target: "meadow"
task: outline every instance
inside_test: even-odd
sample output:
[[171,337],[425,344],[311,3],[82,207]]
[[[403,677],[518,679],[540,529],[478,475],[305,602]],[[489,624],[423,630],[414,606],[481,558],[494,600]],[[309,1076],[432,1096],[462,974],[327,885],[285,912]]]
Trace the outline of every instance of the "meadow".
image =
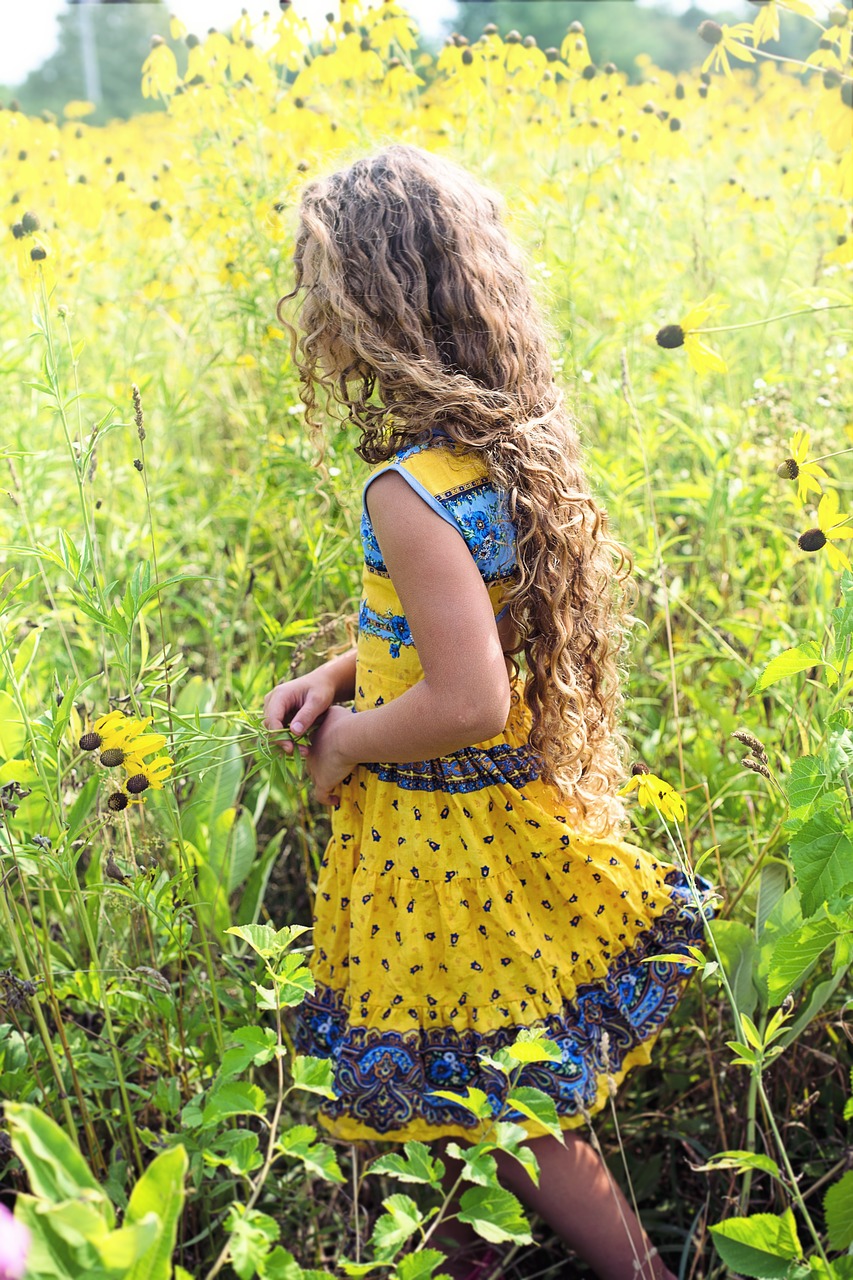
[[[676,78],[641,57],[639,85],[614,65],[595,67],[576,23],[554,51],[490,28],[473,46],[451,41],[437,59],[416,53],[415,21],[402,4],[346,1],[318,43],[292,10],[201,36],[173,24],[136,74],[163,111],[97,128],[85,124],[92,104],[69,102],[61,119],[0,110],[2,471],[0,533],[0,1181],[17,1226],[0,1206],[0,1276],[30,1276],[195,1280],[379,1275],[405,1280],[442,1276],[434,1238],[444,1195],[427,1146],[410,1142],[402,1152],[326,1139],[313,1113],[333,1088],[332,1064],[293,1052],[291,1014],[309,989],[311,895],[329,827],[298,764],[272,750],[261,725],[263,697],[276,681],[351,646],[360,589],[359,491],[366,472],[332,406],[320,469],[276,303],[294,284],[290,255],[304,182],[392,139],[453,155],[499,191],[551,325],[554,367],[577,417],[590,480],[616,535],[632,552],[638,592],[625,721],[637,760],[671,784],[687,804],[680,821],[638,787],[634,840],[719,886],[720,908],[686,997],[648,1067],[629,1079],[593,1134],[679,1280],[743,1276],[851,1280],[853,1211],[850,966],[853,961],[853,572],[849,556],[853,230],[853,13],[812,0],[769,0],[735,28],[702,23],[695,69]],[[468,1153],[466,1207],[480,1234],[508,1246],[503,1275],[566,1275],[563,1247],[493,1180],[486,1144]],[[794,14],[814,25],[814,54],[793,66],[763,54],[761,43]],[[546,1046],[531,1041],[500,1058],[511,1079]],[[518,1127],[504,1122],[491,1146],[517,1147]],[[543,1094],[526,1102],[544,1123],[556,1125]],[[183,79],[170,45],[190,49]]]

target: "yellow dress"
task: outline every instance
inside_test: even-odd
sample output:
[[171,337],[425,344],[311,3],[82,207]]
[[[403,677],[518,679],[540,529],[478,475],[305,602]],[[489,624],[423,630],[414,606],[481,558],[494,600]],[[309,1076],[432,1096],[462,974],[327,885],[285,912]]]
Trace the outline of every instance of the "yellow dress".
[[[400,764],[360,764],[342,784],[330,841],[322,859],[313,914],[313,992],[297,1010],[294,1038],[297,1052],[334,1059],[336,1100],[322,1100],[317,1117],[329,1133],[346,1139],[403,1140],[455,1135],[477,1142],[489,1124],[432,1091],[482,1089],[497,1116],[507,1094],[505,1076],[476,1057],[512,1043],[521,1029],[542,1026],[563,1051],[561,1061],[527,1063],[516,1083],[541,1088],[553,1098],[562,1128],[580,1125],[606,1103],[609,1083],[650,1058],[650,1049],[682,993],[691,971],[675,962],[642,963],[643,958],[701,944],[712,885],[697,877],[703,909],[695,905],[683,874],[630,842],[574,834],[561,814],[558,792],[537,777],[536,758],[527,744],[529,713],[519,699],[501,736],[437,759]],[[490,486],[483,460],[440,441],[404,449],[372,472],[367,484],[391,465],[464,538],[487,584],[496,617],[515,567],[514,532],[502,494]],[[402,608],[381,556],[365,506],[362,517],[364,565],[354,712],[388,703],[424,676]],[[503,1114],[535,1136],[545,1131],[537,1122],[511,1110]]]

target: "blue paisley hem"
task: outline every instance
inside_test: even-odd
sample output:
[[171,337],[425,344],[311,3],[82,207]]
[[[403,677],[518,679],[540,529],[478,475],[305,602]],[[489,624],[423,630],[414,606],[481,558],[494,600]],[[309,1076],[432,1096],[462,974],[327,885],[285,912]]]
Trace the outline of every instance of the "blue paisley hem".
[[[437,1020],[440,1010],[410,1009],[415,1026],[405,1031],[350,1025],[343,991],[319,984],[297,1009],[294,1040],[297,1053],[333,1059],[336,1100],[324,1100],[319,1108],[330,1119],[347,1116],[377,1133],[390,1133],[417,1121],[439,1126],[456,1125],[473,1129],[481,1122],[461,1105],[434,1096],[435,1088],[461,1092],[476,1086],[487,1095],[494,1118],[503,1111],[508,1091],[507,1078],[477,1057],[480,1051],[491,1055],[515,1041],[522,1023],[481,1033],[469,1025],[461,1031],[450,1025],[420,1025],[423,1014]],[[664,877],[673,890],[671,905],[614,962],[603,979],[578,986],[573,1001],[564,1001],[560,1010],[522,1025],[544,1028],[546,1037],[561,1048],[561,1061],[525,1063],[515,1085],[536,1087],[551,1097],[561,1117],[593,1111],[602,1077],[618,1074],[630,1052],[657,1036],[677,1005],[693,969],[673,961],[641,962],[651,955],[671,953],[687,954],[688,945],[701,945],[704,934],[703,918],[712,918],[716,911],[708,899],[714,887],[701,876],[695,877],[703,908],[699,911],[683,873],[674,868]],[[522,1114],[509,1108],[501,1118],[523,1121]]]
[[510,786],[518,790],[538,778],[540,773],[537,755],[527,746],[514,747],[506,742],[489,748],[471,747],[449,756],[435,759],[395,764],[369,763],[361,766],[376,775],[381,781],[390,782],[407,791],[443,792],[450,794],[469,793],[493,786]]

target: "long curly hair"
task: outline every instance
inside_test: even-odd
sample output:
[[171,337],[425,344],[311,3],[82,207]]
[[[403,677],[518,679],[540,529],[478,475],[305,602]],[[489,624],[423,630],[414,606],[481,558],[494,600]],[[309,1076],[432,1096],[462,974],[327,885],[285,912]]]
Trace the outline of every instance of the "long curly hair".
[[[607,534],[608,516],[592,495],[582,464],[579,436],[552,369],[547,343],[555,339],[533,299],[525,263],[502,224],[503,199],[459,166],[415,145],[391,144],[307,185],[302,191],[294,255],[296,288],[279,300],[275,314],[288,331],[309,427],[320,435],[325,411],[360,428],[359,457],[370,463],[382,462],[402,446],[427,442],[437,429],[462,448],[483,456],[492,482],[506,492],[517,539],[517,575],[505,598],[519,641],[512,657],[515,687],[524,668],[523,695],[530,714],[529,743],[541,759],[541,776],[556,787],[574,824],[598,836],[624,831],[628,818],[616,790],[626,774],[627,740],[618,726],[623,703],[620,683],[637,593],[631,552]],[[280,311],[303,288],[297,320],[301,337]],[[324,409],[317,404],[317,387],[326,390]]]

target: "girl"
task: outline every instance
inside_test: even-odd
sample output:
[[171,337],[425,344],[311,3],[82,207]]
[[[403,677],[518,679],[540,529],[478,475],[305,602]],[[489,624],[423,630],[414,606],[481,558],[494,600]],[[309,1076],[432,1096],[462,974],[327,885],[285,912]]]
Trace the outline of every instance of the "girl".
[[[602,1280],[674,1280],[591,1147],[570,1132],[606,1105],[609,1089],[649,1055],[690,974],[686,965],[642,960],[702,942],[704,921],[682,873],[623,839],[627,822],[617,788],[625,773],[618,661],[627,630],[619,585],[628,586],[633,561],[607,534],[607,517],[588,490],[578,438],[552,373],[544,328],[519,256],[502,225],[500,199],[457,166],[415,146],[395,144],[305,187],[294,254],[297,287],[278,306],[304,288],[299,338],[288,324],[308,422],[319,432],[315,385],[361,429],[357,454],[373,466],[365,484],[361,533],[365,561],[357,648],[300,678],[280,683],[265,699],[265,727],[312,735],[303,753],[319,802],[333,806],[331,839],[321,863],[314,914],[314,992],[298,1010],[297,1050],[334,1059],[337,1099],[320,1105],[323,1126],[341,1138],[434,1142],[445,1159],[449,1189],[461,1165],[446,1156],[448,1139],[477,1140],[488,1125],[433,1091],[483,1089],[496,1116],[507,1094],[505,1078],[477,1056],[513,1042],[522,1028],[541,1027],[561,1051],[561,1061],[527,1064],[517,1082],[549,1092],[561,1120],[563,1143],[517,1112],[542,1173],[537,1187],[516,1159],[498,1155],[498,1178],[589,1262]],[[444,1232],[460,1246],[449,1271],[455,1278],[481,1273],[460,1256],[477,1235],[455,1219]]]

